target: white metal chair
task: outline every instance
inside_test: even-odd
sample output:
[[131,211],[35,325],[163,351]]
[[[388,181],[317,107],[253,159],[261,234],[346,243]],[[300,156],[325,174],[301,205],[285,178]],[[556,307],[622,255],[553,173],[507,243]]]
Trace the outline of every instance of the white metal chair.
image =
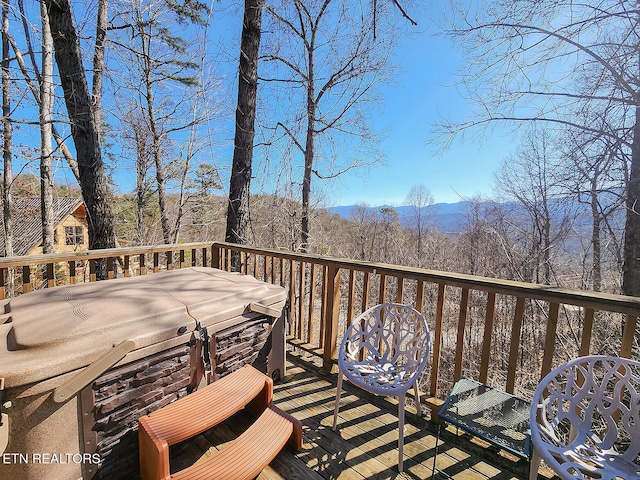
[[600,356],[589,356],[573,360],[552,371],[542,380],[533,397],[530,421],[534,451],[530,479],[536,479],[541,458],[564,480],[583,479],[626,480],[640,478],[640,362],[623,358]]
[[333,431],[336,427],[343,379],[343,375],[355,385],[376,395],[393,396],[398,398],[399,436],[398,442],[399,456],[398,470],[402,473],[403,467],[404,424],[404,410],[407,391],[413,386],[419,416],[421,412],[418,385],[418,380],[427,362],[430,349],[430,336],[427,324],[422,314],[410,306],[393,303],[385,303],[371,308],[362,313],[347,330],[342,340],[338,354],[338,374],[337,393],[334,414]]

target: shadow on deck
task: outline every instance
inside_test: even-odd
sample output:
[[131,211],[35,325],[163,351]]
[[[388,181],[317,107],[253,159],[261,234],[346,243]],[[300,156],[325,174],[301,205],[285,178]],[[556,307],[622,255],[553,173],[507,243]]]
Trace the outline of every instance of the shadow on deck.
[[[309,480],[332,479],[356,480],[369,479],[431,479],[437,427],[407,408],[405,431],[405,471],[399,475],[397,471],[397,404],[354,388],[346,381],[336,433],[331,430],[336,388],[336,375],[323,376],[318,372],[319,366],[310,358],[288,352],[287,377],[274,385],[274,403],[301,421],[303,426],[304,443],[302,451],[294,453],[285,448],[258,477],[259,480]],[[500,453],[468,438],[458,438],[452,430],[443,435],[438,448],[437,467],[456,480],[487,479],[505,480],[528,478],[521,465],[514,465],[512,469],[503,467],[514,462]],[[184,468],[233,439],[248,427],[249,420],[243,416],[237,415],[225,423],[173,448],[171,461],[172,471]],[[465,452],[453,443],[466,444]],[[448,477],[437,473],[434,478],[439,480]],[[551,478],[540,474],[539,479]]]

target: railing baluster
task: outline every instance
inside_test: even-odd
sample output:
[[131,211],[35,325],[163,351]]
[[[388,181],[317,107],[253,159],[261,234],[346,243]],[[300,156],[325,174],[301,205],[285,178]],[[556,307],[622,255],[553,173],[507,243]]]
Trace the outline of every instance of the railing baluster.
[[454,378],[454,383],[462,377],[462,369],[464,349],[464,335],[466,324],[468,310],[469,292],[469,288],[462,288],[460,307],[457,332],[457,340],[455,357]]
[[159,252],[154,252],[153,255],[153,272],[155,273],[159,272]]
[[185,251],[184,249],[180,249],[179,252],[179,267],[180,269],[184,269],[186,266],[185,255]]
[[107,279],[111,279],[115,278],[114,271],[114,258],[110,256],[110,257],[107,258]]
[[76,284],[76,261],[72,260],[68,262],[69,276],[69,283],[72,284]]
[[324,349],[325,336],[324,334],[326,326],[327,304],[330,301],[328,295],[328,284],[329,266],[325,264],[323,268],[322,285],[322,297],[320,318],[320,322],[319,347]]
[[131,276],[130,265],[130,256],[128,255],[124,255],[123,262],[123,271],[124,277],[129,277]]
[[47,288],[53,288],[56,286],[55,279],[54,264],[52,263],[46,263]]
[[271,256],[271,282],[272,284],[276,284],[277,272],[277,260],[275,256]]
[[22,276],[22,280],[23,286],[22,291],[23,293],[27,293],[31,292],[32,289],[31,284],[31,269],[29,265],[24,265],[23,267]]
[[623,330],[622,336],[622,340],[620,352],[620,357],[627,358],[631,358],[632,354],[632,348],[635,336],[637,323],[637,316],[627,315]]
[[96,260],[94,259],[90,259],[89,264],[89,270],[90,278],[89,276],[90,282],[94,282],[97,280],[96,275]]
[[289,259],[289,303],[288,307],[289,311],[289,335],[292,336],[294,335],[294,327],[295,321],[294,317],[295,307],[295,286],[296,282],[295,275],[295,263],[293,259]]
[[146,255],[144,254],[140,254],[139,259],[139,274],[142,275],[146,275],[147,271],[146,266]]
[[356,285],[356,269],[349,269],[349,284],[348,293],[347,318],[346,329],[352,324],[354,317],[354,309]]
[[368,309],[369,303],[370,278],[371,274],[367,271],[364,272],[363,281],[362,304],[362,313]]
[[283,255],[279,260],[280,265],[279,266],[279,285],[284,287],[285,285],[285,279],[286,275],[285,268],[285,259]]
[[305,295],[306,270],[306,266],[305,262],[300,262],[300,269],[299,284],[298,288],[299,292],[298,317],[297,328],[297,334],[299,339],[303,341],[303,336],[304,314],[304,310],[306,294]]
[[553,360],[553,356],[555,348],[555,340],[557,327],[559,307],[558,303],[553,302],[549,304],[549,313],[545,338],[543,360],[542,365],[542,369],[540,378],[542,378],[551,371]]
[[272,263],[269,259],[273,257],[264,256],[264,277],[263,281],[268,284],[271,278],[272,280]]
[[425,282],[422,280],[418,280],[416,290],[415,307],[419,312],[423,313],[424,296],[425,286]]
[[322,370],[330,373],[333,366],[333,360],[336,354],[336,350],[340,297],[340,269],[333,265],[329,265],[326,270],[327,275],[323,278],[327,293],[327,301],[324,337],[323,363]]
[[479,378],[479,381],[483,383],[487,383],[488,378],[489,364],[491,352],[491,343],[493,330],[495,307],[496,293],[492,291],[487,294],[487,302],[485,319],[483,341]]
[[312,329],[314,321],[315,303],[315,294],[316,272],[317,265],[314,263],[310,263],[309,297],[308,317],[307,332],[307,342],[312,344]]
[[438,284],[438,295],[436,311],[434,336],[432,341],[433,351],[433,358],[431,372],[430,396],[437,397],[438,393],[438,381],[442,339],[445,295],[445,284]]
[[579,351],[579,356],[585,356],[589,355],[593,324],[594,320],[594,309],[590,308],[586,308],[584,312],[583,326],[582,330],[580,350]]
[[379,285],[379,299],[378,301],[380,304],[385,303],[387,285],[386,276],[385,274],[381,273],[379,277],[380,284]]
[[[195,248],[191,249],[191,265],[192,267],[196,267],[197,265],[197,250],[198,249]],[[216,251],[218,251],[217,248]]]
[[167,271],[173,270],[173,251],[170,250],[165,253],[166,259],[166,270],[169,270]]
[[507,392],[513,394],[515,390],[515,382],[517,370],[517,363],[519,351],[525,304],[525,297],[517,297],[516,305],[512,327],[507,376],[506,389]]
[[404,278],[399,276],[397,277],[396,278],[397,282],[397,286],[396,303],[402,304],[403,303],[404,283]]
[[6,299],[6,289],[7,281],[6,277],[10,274],[10,270],[6,268],[0,268],[0,300],[2,300]]

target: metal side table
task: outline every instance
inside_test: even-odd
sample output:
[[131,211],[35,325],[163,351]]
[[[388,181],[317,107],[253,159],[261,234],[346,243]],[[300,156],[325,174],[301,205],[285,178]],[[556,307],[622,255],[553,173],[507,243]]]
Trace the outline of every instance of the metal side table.
[[439,422],[432,474],[432,479],[436,471],[437,450],[440,437],[440,429],[443,422],[447,422],[468,433],[481,439],[518,457],[524,459],[530,464],[532,451],[530,437],[529,417],[531,406],[530,402],[471,379],[462,378],[454,386],[438,413]]

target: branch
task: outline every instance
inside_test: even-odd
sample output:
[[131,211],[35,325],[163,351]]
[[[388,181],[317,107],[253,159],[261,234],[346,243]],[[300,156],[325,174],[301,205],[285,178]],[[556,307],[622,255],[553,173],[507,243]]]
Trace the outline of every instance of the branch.
[[496,121],[527,122],[534,122],[539,121],[553,123],[571,127],[583,131],[600,135],[620,141],[626,146],[631,148],[631,143],[623,140],[614,133],[591,127],[566,120],[542,117],[497,117],[492,116],[479,120],[470,121],[455,126],[453,129],[451,125],[440,124],[436,126],[443,128],[450,135],[455,135],[461,131],[487,124]]
[[275,127],[279,126],[284,129],[287,134],[302,153],[305,154],[306,152],[305,150],[287,126],[280,122],[279,121]]
[[635,99],[635,101],[640,103],[638,99],[638,95],[633,87],[603,58],[590,48],[577,42],[570,38],[556,31],[551,31],[541,27],[530,25],[503,23],[489,23],[475,26],[468,29],[467,31],[470,32],[494,28],[502,28],[514,30],[521,36],[520,30],[528,30],[532,33],[536,33],[555,38],[560,41],[572,46],[588,55],[597,62],[610,73],[617,82],[627,90]]

